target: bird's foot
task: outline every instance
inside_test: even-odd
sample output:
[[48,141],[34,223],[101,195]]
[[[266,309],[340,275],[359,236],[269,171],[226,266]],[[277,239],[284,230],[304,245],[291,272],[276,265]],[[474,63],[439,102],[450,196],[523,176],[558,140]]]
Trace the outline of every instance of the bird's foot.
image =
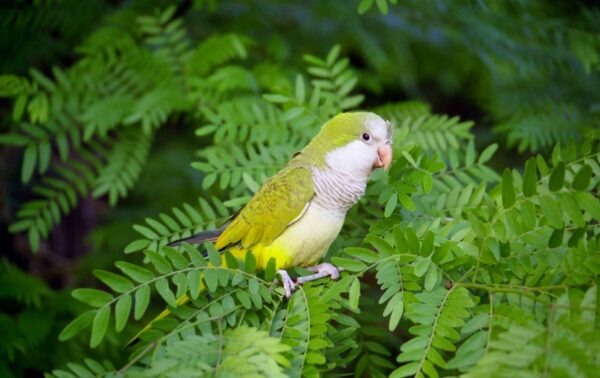
[[294,290],[295,290],[296,285],[289,275],[286,270],[278,270],[277,273],[281,276],[281,280],[284,288],[286,298],[289,298]]
[[306,276],[298,277],[296,281],[297,284],[303,284],[303,283],[315,280],[329,276],[334,280],[338,280],[339,276],[340,269],[329,263],[324,263],[314,266],[306,268],[312,272],[316,273],[311,275]]

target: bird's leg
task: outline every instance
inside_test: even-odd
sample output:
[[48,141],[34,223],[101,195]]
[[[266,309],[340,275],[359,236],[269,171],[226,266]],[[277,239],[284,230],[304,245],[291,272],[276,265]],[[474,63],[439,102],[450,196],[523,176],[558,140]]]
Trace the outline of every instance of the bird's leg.
[[323,263],[315,266],[309,267],[306,269],[316,273],[311,275],[299,277],[296,279],[297,284],[303,284],[303,283],[315,280],[329,276],[334,280],[338,280],[339,276],[340,269],[329,263]]
[[281,280],[284,288],[286,298],[289,298],[294,290],[296,286],[296,285],[289,275],[286,270],[278,270],[277,273],[281,276]]

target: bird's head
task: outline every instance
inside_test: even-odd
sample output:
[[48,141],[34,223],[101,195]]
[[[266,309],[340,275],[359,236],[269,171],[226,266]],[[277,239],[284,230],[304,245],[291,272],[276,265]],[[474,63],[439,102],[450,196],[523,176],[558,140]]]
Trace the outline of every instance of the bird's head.
[[368,176],[374,169],[382,167],[388,169],[392,161],[392,125],[374,113],[368,112],[351,112],[349,113],[340,113],[324,124],[320,132],[307,147],[321,163],[330,167]]

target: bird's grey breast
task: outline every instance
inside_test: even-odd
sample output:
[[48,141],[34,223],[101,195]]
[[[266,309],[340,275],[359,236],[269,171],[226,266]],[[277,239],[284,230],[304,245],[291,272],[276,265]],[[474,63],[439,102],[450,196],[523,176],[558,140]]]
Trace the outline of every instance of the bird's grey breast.
[[356,176],[349,172],[327,168],[313,168],[313,177],[315,192],[315,196],[314,201],[320,206],[329,210],[345,214],[364,194],[368,177]]

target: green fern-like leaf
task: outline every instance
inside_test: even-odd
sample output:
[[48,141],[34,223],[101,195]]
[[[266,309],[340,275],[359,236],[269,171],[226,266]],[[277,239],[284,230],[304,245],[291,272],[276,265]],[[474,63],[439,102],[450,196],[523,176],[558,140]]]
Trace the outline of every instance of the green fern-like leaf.
[[117,136],[117,141],[108,157],[106,166],[100,171],[94,188],[93,195],[97,197],[108,194],[110,204],[114,205],[120,197],[125,197],[130,189],[133,187],[142,170],[145,163],[152,144],[152,135],[148,135],[132,127],[132,128],[121,133]]

